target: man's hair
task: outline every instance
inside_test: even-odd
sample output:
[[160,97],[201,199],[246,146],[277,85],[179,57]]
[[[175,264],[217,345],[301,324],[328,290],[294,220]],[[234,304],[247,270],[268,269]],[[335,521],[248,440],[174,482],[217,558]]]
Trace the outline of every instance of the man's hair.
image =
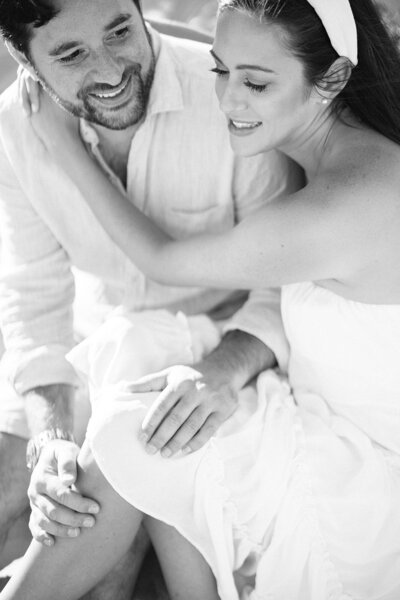
[[[46,24],[57,15],[57,9],[52,4],[51,0],[0,0],[0,33],[3,38],[14,46],[18,50],[29,56],[29,44],[32,34],[32,28],[38,28]],[[132,0],[140,12],[141,12],[140,0]]]

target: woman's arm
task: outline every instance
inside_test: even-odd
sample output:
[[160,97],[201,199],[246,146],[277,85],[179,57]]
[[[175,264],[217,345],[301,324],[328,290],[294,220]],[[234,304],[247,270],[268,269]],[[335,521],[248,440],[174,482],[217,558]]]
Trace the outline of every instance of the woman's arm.
[[[144,215],[111,183],[103,172],[88,155],[75,129],[64,125],[63,135],[54,133],[60,126],[60,112],[57,107],[49,112],[43,109],[32,120],[43,119],[37,131],[42,137],[44,120],[49,150],[57,156],[61,166],[69,175],[109,235],[136,266],[151,278],[165,284],[181,286],[205,286],[218,288],[249,289],[256,287],[277,286],[298,281],[345,278],[359,266],[361,246],[364,260],[368,260],[368,249],[363,247],[363,238],[369,203],[364,190],[362,195],[357,192],[357,185],[338,182],[336,178],[311,185],[298,193],[273,201],[232,229],[223,233],[198,235],[190,239],[175,241]],[[351,198],[346,188],[351,187]]]
[[345,276],[354,265],[354,233],[358,230],[359,212],[350,206],[345,217],[333,194],[321,188],[309,187],[295,194],[278,199],[252,215],[232,229],[218,234],[203,234],[184,240],[174,240],[138,210],[108,179],[98,166],[88,157],[85,148],[81,146],[63,160],[64,166],[108,234],[136,266],[151,278],[161,283],[180,286],[204,286],[217,288],[248,289],[267,286],[277,286],[298,281],[337,278]]

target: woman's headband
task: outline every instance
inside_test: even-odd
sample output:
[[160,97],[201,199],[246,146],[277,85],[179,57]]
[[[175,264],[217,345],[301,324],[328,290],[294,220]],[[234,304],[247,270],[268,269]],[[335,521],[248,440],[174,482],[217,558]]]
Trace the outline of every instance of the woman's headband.
[[347,57],[355,67],[358,62],[358,44],[356,24],[349,0],[307,0],[314,9],[321,20],[330,39],[332,46],[340,56]]

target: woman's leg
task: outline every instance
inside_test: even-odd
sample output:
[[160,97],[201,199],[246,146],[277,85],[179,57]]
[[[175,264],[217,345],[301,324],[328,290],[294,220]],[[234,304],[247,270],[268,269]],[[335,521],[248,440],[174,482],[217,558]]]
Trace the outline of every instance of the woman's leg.
[[48,548],[34,541],[30,545],[19,569],[5,588],[0,594],[0,600],[72,600],[76,600],[93,588],[128,551],[142,522],[142,514],[121,498],[108,483],[97,466],[88,447],[84,445],[79,458],[79,471],[78,486],[84,495],[88,494],[99,502],[101,509],[93,529],[83,530],[77,539],[57,539],[55,546]]
[[201,554],[182,536],[178,533],[176,529],[160,521],[146,516],[144,524],[152,542],[161,566],[171,600],[219,600],[215,578],[209,566]]

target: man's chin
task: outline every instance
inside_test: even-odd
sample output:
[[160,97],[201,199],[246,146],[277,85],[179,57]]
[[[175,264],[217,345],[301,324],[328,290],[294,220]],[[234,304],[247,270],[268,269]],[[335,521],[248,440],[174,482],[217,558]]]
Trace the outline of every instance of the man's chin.
[[138,110],[138,106],[133,109],[126,108],[118,110],[108,110],[101,111],[89,105],[80,107],[67,103],[59,102],[61,107],[75,116],[75,117],[82,118],[95,125],[98,125],[111,130],[123,130],[138,124],[143,118],[145,113],[144,109]]
[[142,119],[144,115],[136,116],[138,115],[128,117],[124,115],[125,116],[109,115],[101,115],[90,113],[80,115],[84,118],[84,119],[91,123],[108,129],[117,131],[123,130],[133,126],[139,123]]

